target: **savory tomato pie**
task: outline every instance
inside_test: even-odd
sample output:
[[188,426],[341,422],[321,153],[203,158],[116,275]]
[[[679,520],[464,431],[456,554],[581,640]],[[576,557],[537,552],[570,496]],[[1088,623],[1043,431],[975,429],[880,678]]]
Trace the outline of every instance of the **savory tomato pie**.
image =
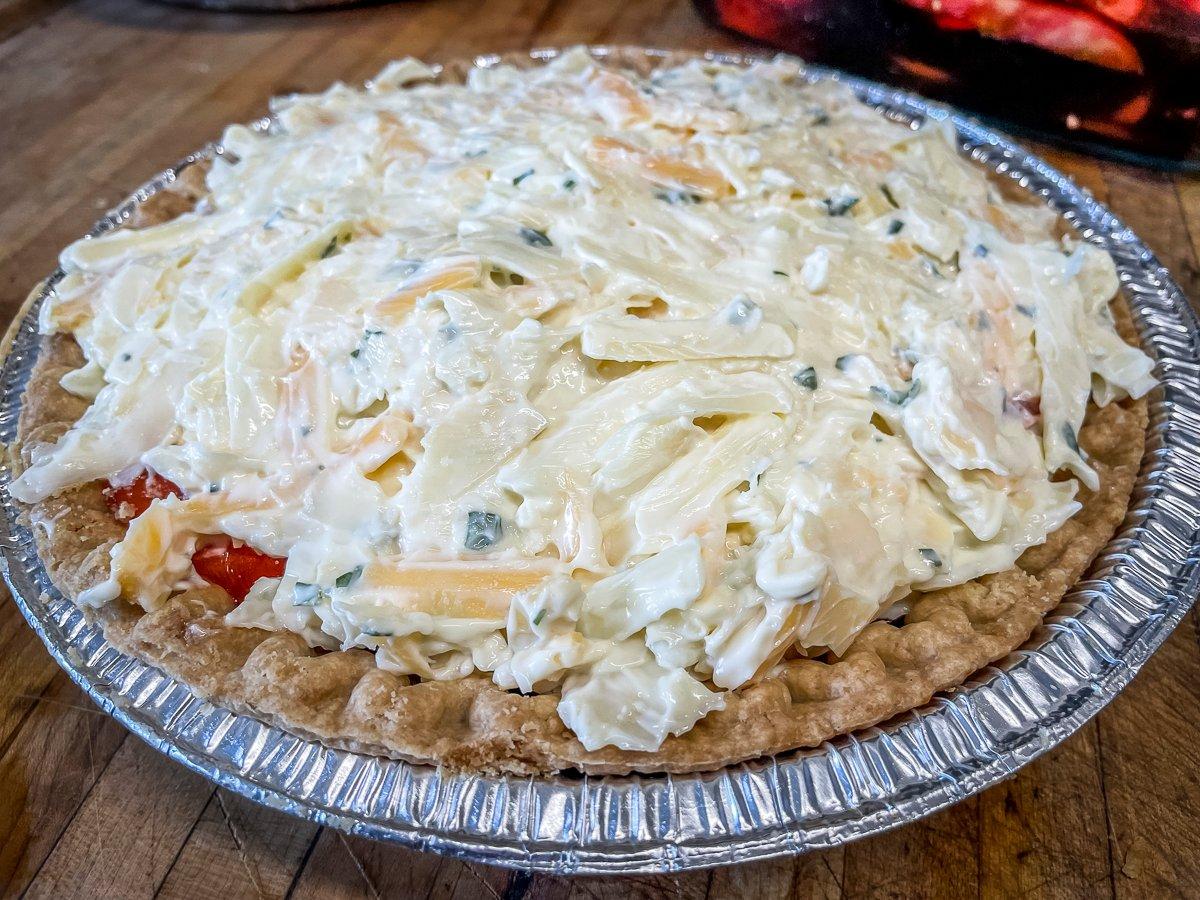
[[680,57],[643,72],[575,50],[545,65],[480,68],[453,84],[412,59],[390,65],[367,87],[277,100],[271,130],[227,129],[222,153],[143,205],[143,219],[65,250],[62,278],[40,309],[44,346],[23,403],[15,497],[24,504],[53,581],[101,623],[116,646],[163,668],[202,695],[338,746],[489,771],[691,771],[812,744],[915,707],[1016,647],[1077,580],[1123,518],[1142,453],[1152,361],[1135,346],[1111,259],[1065,232],[1049,209],[1014,199],[959,153],[952,127],[891,122],[832,81],[811,83],[786,59],[742,67]]

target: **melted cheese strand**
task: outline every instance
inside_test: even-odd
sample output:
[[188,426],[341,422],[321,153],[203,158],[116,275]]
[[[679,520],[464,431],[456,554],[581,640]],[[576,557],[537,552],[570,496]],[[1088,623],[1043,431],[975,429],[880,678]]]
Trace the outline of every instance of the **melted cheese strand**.
[[203,209],[157,227],[116,232],[72,245],[61,257],[66,276],[42,310],[42,330],[74,334],[89,363],[62,383],[93,403],[57,444],[39,447],[11,492],[26,503],[146,465],[182,487],[189,499],[156,501],[113,550],[112,578],[81,598],[95,604],[122,595],[151,609],[195,579],[188,557],[200,536],[223,533],[288,561],[284,577],[259,580],[230,623],[296,631],[316,646],[373,648],[380,667],[426,678],[459,678],[483,670],[506,688],[559,692],[562,718],[586,746],[650,750],[724,704],[722,693],[762,676],[788,654],[842,653],[862,628],[908,595],[1002,571],[1076,512],[1076,481],[1050,480],[1062,468],[1093,488],[1097,480],[1076,440],[1087,404],[1143,394],[1153,385],[1150,359],[1118,338],[1106,304],[1118,288],[1111,260],[1095,248],[1055,238],[1049,210],[1006,202],[959,153],[949,126],[906,127],[883,119],[835,83],[808,84],[786,60],[741,69],[702,61],[641,77],[608,69],[576,50],[541,68],[474,70],[465,85],[428,85],[433,72],[410,59],[390,66],[364,92],[342,87],[276,101],[272,133],[228,128]]

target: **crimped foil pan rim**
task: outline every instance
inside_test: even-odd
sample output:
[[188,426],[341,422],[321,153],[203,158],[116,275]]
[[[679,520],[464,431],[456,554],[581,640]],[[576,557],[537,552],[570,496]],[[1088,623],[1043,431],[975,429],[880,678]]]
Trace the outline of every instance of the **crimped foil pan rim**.
[[[1141,241],[1101,205],[1045,163],[974,121],[910,94],[817,67],[806,67],[810,79],[840,79],[891,118],[949,120],[977,161],[1031,189],[1114,257],[1142,337],[1157,359],[1163,384],[1152,401],[1147,457],[1127,522],[1093,568],[1021,650],[918,711],[811,750],[691,776],[485,778],[330,749],[204,702],[156,670],[117,652],[50,584],[7,490],[11,468],[0,466],[0,500],[9,537],[0,538],[0,571],[20,608],[56,660],[98,705],[151,745],[223,787],[262,803],[342,830],[478,861],[563,874],[662,872],[774,857],[837,844],[912,821],[993,784],[1066,738],[1115,696],[1191,607],[1200,578],[1200,324],[1177,285]],[[36,309],[62,273],[57,271],[29,298],[0,347],[0,440],[12,442],[24,386],[36,354]],[[758,57],[721,53],[695,54],[637,48],[596,47],[594,55],[644,67],[700,56],[741,65]],[[220,151],[210,146],[156,177],[98,223],[93,234],[117,227],[143,202],[194,161]],[[445,67],[444,77],[502,62],[537,65],[561,51],[538,50]]]

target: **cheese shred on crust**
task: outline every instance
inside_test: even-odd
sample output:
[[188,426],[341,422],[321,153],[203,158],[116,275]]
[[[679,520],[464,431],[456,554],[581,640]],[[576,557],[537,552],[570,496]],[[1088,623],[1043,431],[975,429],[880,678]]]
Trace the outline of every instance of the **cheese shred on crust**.
[[[232,129],[226,139],[240,160],[196,167],[141,207],[137,227],[66,251],[67,282],[43,312],[44,344],[22,406],[17,487],[53,582],[101,622],[113,644],[181,679],[200,695],[337,746],[491,772],[694,772],[822,741],[917,706],[1017,647],[1082,574],[1123,518],[1144,448],[1150,361],[1139,351],[1107,257],[1054,234],[1052,217],[1004,199],[940,134],[887,124],[836,86],[801,86],[785,62],[745,70],[695,62],[638,75],[571,54],[547,68],[477,73],[468,87],[422,87],[427,72],[413,62],[389,66],[366,95],[339,88],[278,107],[283,133],[265,138]],[[241,605],[191,572],[187,553],[205,536],[219,533],[289,560],[283,578],[261,578]],[[149,467],[182,486],[188,498],[159,500],[125,532],[100,490],[131,467]],[[399,206],[362,198],[362,184],[410,192],[403,216]],[[482,113],[503,96],[524,140]],[[405,179],[438,169],[443,179],[426,195]],[[322,207],[267,209],[301,192]],[[355,132],[363,154],[336,154]],[[205,341],[214,308],[221,346]]]

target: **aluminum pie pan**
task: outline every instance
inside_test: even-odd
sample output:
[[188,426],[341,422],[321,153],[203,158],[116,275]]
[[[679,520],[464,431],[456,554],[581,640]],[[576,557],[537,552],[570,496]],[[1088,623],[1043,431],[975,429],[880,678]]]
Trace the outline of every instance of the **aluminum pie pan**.
[[[783,856],[836,845],[912,821],[986,788],[1065,739],[1114,697],[1189,610],[1200,583],[1200,323],[1177,284],[1136,235],[1068,178],[990,129],[942,106],[891,88],[819,67],[804,67],[808,80],[840,80],[887,117],[912,123],[927,119],[952,122],[964,148],[978,163],[1017,184],[1061,213],[1084,238],[1111,254],[1145,348],[1156,360],[1160,386],[1151,397],[1147,450],[1128,517],[1091,569],[1022,648],[924,707],[821,746],[696,775],[484,777],[330,748],[204,701],[157,670],[117,651],[50,582],[7,488],[12,472],[7,460],[0,467],[0,501],[7,535],[0,538],[0,571],[24,615],[57,661],[99,707],[149,744],[224,788],[276,809],[351,833],[488,863],[560,874],[667,872]],[[53,273],[19,312],[0,349],[0,441],[14,441],[23,391],[38,351],[37,311],[62,271]],[[758,56],[596,47],[593,55],[644,69],[697,57],[745,66]],[[221,151],[212,145],[155,177],[97,224],[92,235],[118,227],[185,167]],[[446,65],[438,78],[455,81],[470,67],[543,64],[561,51],[542,50]]]

